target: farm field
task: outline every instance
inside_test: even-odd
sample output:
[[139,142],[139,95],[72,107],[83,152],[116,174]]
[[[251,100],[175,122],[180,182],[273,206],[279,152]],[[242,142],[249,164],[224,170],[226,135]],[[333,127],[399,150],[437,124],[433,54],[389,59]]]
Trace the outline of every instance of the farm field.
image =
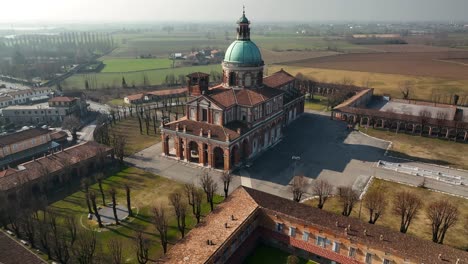
[[417,136],[401,133],[395,134],[397,133],[382,130],[369,128],[370,129],[360,128],[361,131],[371,136],[393,142],[392,146],[390,150],[390,155],[395,156],[432,163],[437,163],[442,165],[464,169],[468,169],[468,156],[465,154],[468,153],[468,144],[458,143],[441,139],[430,138]]
[[[137,263],[135,245],[134,239],[137,231],[141,231],[150,241],[150,245],[149,258],[154,261],[163,255],[162,248],[160,241],[159,236],[152,222],[152,214],[151,209],[155,206],[161,205],[167,209],[169,221],[169,228],[168,232],[169,242],[169,247],[180,238],[180,234],[177,228],[177,222],[174,215],[173,208],[170,204],[169,200],[169,196],[172,192],[179,191],[183,191],[184,185],[180,183],[155,175],[133,167],[127,167],[105,179],[102,182],[103,188],[106,195],[106,200],[111,199],[107,193],[113,186],[117,191],[117,204],[126,205],[126,196],[124,186],[127,183],[131,189],[131,199],[133,210],[136,215],[122,222],[120,226],[111,226],[96,233],[97,240],[100,245],[99,249],[103,252],[95,255],[107,256],[109,252],[107,246],[110,240],[118,240],[122,242],[123,246],[123,254],[126,263]],[[51,205],[47,208],[61,216],[73,216],[79,223],[78,227],[79,231],[96,227],[96,222],[87,220],[87,208],[85,200],[85,193],[82,191],[78,191]],[[196,221],[190,209],[186,217],[187,229],[186,233],[195,226]],[[209,213],[209,205],[204,197],[202,207],[202,215],[204,216]],[[89,188],[100,196],[98,184],[92,184]],[[222,197],[216,195],[215,200],[217,204],[222,201]]]
[[321,82],[334,82],[338,83],[342,82],[345,78],[354,81],[354,84],[359,86],[368,82],[370,87],[375,89],[375,94],[387,94],[393,97],[401,98],[401,92],[398,88],[401,81],[410,81],[413,85],[412,95],[409,96],[414,99],[431,100],[433,93],[438,94],[449,95],[455,93],[468,93],[468,80],[464,79],[458,79],[436,78],[420,76],[416,76],[367,72],[347,70],[342,70],[315,68],[305,66],[277,65],[268,66],[268,72],[272,73],[283,68],[293,75],[301,73],[308,77]]
[[447,59],[464,58],[468,57],[468,52],[398,52],[394,53],[378,53],[356,54],[341,54],[341,55],[316,58],[288,64],[293,66],[342,70],[368,72],[417,76],[425,76],[439,78],[446,78],[458,80],[464,80],[468,79],[468,66],[453,63],[449,63],[442,61]]
[[392,44],[394,45],[365,45],[363,46],[369,49],[374,50],[377,52],[391,52],[395,53],[396,52],[400,53],[415,52],[443,52],[464,51],[463,49],[434,46],[425,45],[417,44],[410,44],[398,45]]
[[153,59],[104,59],[103,62],[105,66],[101,72],[105,73],[108,72],[125,72],[138,71],[158,69],[170,68],[173,62],[169,59],[157,59],[151,58]]
[[[432,240],[430,223],[425,213],[425,209],[430,202],[439,200],[446,199],[458,206],[460,213],[459,221],[452,227],[448,230],[443,244],[463,249],[468,249],[468,230],[465,229],[466,221],[468,214],[468,200],[461,198],[437,192],[422,188],[408,186],[397,183],[382,180],[374,178],[368,191],[379,188],[383,188],[388,198],[388,205],[383,215],[378,220],[376,224],[388,227],[398,232],[400,227],[400,218],[392,213],[393,198],[396,193],[402,191],[408,191],[418,195],[423,200],[423,207],[413,220],[408,230],[408,234],[427,240]],[[338,197],[332,197],[326,201],[323,209],[337,214],[341,214],[341,205]],[[361,215],[361,221],[369,221],[369,213],[363,204]],[[358,218],[359,214],[360,201],[354,207],[350,217]],[[317,201],[313,199],[304,203],[313,206],[317,206]]]
[[146,75],[149,85],[159,85],[163,84],[167,75],[174,74],[177,79],[177,75],[186,75],[190,73],[199,71],[209,73],[212,71],[221,71],[221,66],[218,64],[214,65],[196,66],[167,69],[151,70],[139,72],[106,73],[86,74],[76,74],[66,79],[61,85],[66,89],[85,89],[85,82],[86,78],[96,80],[90,84],[96,86],[91,89],[98,89],[114,87],[121,87],[122,77],[124,77],[128,86],[134,86],[132,85],[140,86],[143,84],[144,76]]

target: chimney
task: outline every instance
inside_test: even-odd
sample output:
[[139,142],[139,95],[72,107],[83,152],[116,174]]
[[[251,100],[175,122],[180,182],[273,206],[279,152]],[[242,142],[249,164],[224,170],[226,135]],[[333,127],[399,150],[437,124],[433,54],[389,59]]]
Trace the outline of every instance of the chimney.
[[228,222],[224,223],[224,227],[227,228],[228,228],[228,223],[226,223]]
[[336,228],[337,227],[339,226],[339,222],[337,220],[335,223]]
[[203,128],[200,128],[199,136],[202,137],[203,135]]
[[208,132],[207,137],[210,138],[211,138],[211,130],[208,130],[207,134]]
[[349,223],[347,228],[349,229],[347,230],[351,230],[351,225]]
[[458,257],[455,264],[459,264],[460,263],[460,259]]
[[381,234],[379,239],[382,241],[384,240],[384,236]]
[[183,125],[183,133],[186,133],[186,125]]
[[439,254],[438,256],[438,260],[442,260],[442,254]]
[[241,132],[241,128],[237,128],[237,132],[240,136]]
[[364,236],[367,236],[367,231],[368,230],[364,229]]
[[231,215],[231,220],[234,221],[235,220],[234,215]]
[[347,235],[348,235],[348,228],[345,228],[344,230],[344,234]]

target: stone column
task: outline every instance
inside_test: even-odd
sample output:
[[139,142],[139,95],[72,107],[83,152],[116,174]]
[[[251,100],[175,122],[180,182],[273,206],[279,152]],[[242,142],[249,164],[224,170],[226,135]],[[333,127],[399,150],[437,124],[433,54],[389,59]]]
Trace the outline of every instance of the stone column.
[[162,149],[163,155],[168,156],[169,154],[169,146],[168,139],[167,141],[165,135],[161,135],[163,143],[162,145]]
[[224,150],[224,169],[225,171],[229,171],[231,168],[230,156],[230,152],[229,148],[225,149]]
[[174,137],[174,147],[176,151],[176,157],[179,159],[181,159],[182,154],[181,147],[182,147],[180,143],[180,138],[176,137],[175,139]]
[[397,132],[398,134],[400,127],[401,123],[399,122],[397,122],[396,134]]
[[468,137],[468,131],[465,131],[464,136],[464,141],[467,141]]
[[432,133],[432,127],[429,127],[429,132],[428,136],[431,137]]
[[190,161],[191,157],[190,149],[189,147],[189,143],[188,139],[184,139],[184,143],[183,141],[184,147],[184,160],[186,161]]
[[444,137],[449,138],[450,131],[451,130],[447,128],[446,136]]
[[208,166],[214,168],[214,159],[212,147],[209,144],[208,147],[208,156],[207,154],[208,158]]
[[199,161],[200,165],[202,165],[203,166],[205,162],[205,156],[203,146],[204,145],[201,141],[198,145]]

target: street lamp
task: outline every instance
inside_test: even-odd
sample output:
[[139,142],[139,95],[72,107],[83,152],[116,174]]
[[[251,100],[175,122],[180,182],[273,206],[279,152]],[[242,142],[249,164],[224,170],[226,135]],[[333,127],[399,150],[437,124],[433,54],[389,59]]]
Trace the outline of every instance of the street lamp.
[[295,176],[296,166],[298,161],[301,159],[300,156],[292,156],[292,158],[290,159],[294,160],[293,176],[294,178]]

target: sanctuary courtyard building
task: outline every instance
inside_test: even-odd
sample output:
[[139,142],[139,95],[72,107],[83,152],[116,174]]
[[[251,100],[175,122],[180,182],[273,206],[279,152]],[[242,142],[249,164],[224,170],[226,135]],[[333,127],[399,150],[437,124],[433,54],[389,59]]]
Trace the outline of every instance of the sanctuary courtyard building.
[[209,88],[209,75],[202,73],[194,73],[188,76],[188,91],[190,98],[186,106],[186,116],[178,120],[164,124],[161,129],[163,155],[203,166],[229,171],[281,141],[283,128],[298,117],[304,110],[304,97],[296,86],[296,81],[294,77],[282,70],[264,78],[264,63],[259,48],[250,39],[250,22],[246,17],[244,12],[242,16],[237,22],[237,39],[228,47],[222,64],[223,74],[222,83]]

